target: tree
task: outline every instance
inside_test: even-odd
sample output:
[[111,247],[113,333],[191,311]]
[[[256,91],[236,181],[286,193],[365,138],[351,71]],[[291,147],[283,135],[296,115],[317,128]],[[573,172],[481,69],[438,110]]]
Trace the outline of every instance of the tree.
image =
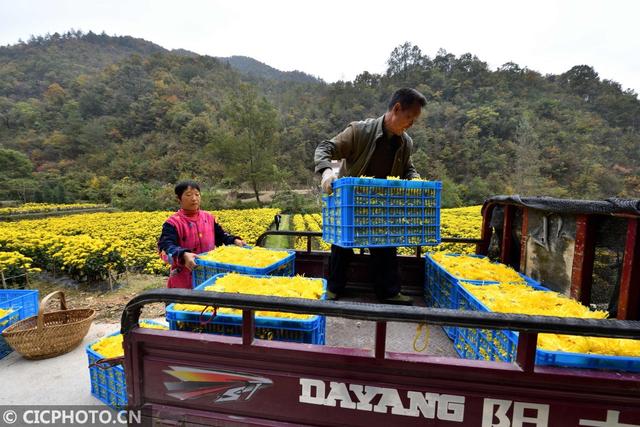
[[185,140],[192,144],[195,144],[202,147],[211,142],[214,132],[213,125],[206,114],[202,113],[189,121],[182,131],[182,135]]
[[543,163],[540,157],[540,144],[538,136],[532,126],[529,118],[525,114],[520,121],[516,132],[515,151],[513,170],[511,182],[513,189],[521,195],[532,196],[546,195],[549,196],[560,196],[564,193],[556,188],[555,183],[549,178],[542,175],[541,170]]
[[412,69],[424,66],[428,59],[422,55],[421,49],[417,45],[413,45],[408,42],[405,43],[396,47],[391,53],[387,63],[388,67],[387,72],[387,76],[398,76],[401,80],[405,80],[408,78],[409,74]]
[[25,202],[29,200],[29,195],[34,195],[36,188],[36,183],[32,176],[33,166],[30,160],[23,154],[14,150],[0,148],[0,170],[3,172],[0,175],[0,198],[17,198]]
[[274,182],[276,170],[273,166],[275,162],[275,148],[278,137],[278,127],[277,112],[269,102],[263,97],[258,96],[253,88],[243,83],[240,87],[238,95],[227,104],[224,110],[225,115],[232,128],[233,137],[222,143],[220,156],[229,160],[228,169],[237,181],[249,183],[254,192],[258,205],[262,205],[259,195],[259,191]]
[[64,103],[66,96],[66,92],[58,83],[54,83],[50,85],[44,94],[44,99],[50,104],[58,106],[62,105]]
[[600,81],[598,74],[591,66],[585,65],[577,65],[572,68],[561,76],[563,80],[575,94],[583,98],[585,102],[590,102],[598,90],[598,86]]

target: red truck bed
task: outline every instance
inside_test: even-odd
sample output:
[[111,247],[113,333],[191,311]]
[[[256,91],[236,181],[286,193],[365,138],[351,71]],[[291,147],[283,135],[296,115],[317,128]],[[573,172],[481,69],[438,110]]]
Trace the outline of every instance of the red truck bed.
[[[129,409],[141,410],[147,425],[300,426],[441,426],[522,427],[545,426],[640,427],[640,374],[538,366],[534,364],[538,332],[640,339],[640,248],[639,203],[614,206],[560,203],[518,198],[501,198],[487,202],[483,210],[483,236],[476,241],[479,253],[486,254],[496,237],[498,258],[537,279],[562,285],[559,290],[589,305],[590,301],[594,262],[600,248],[623,251],[617,291],[617,320],[586,320],[449,310],[424,307],[403,307],[340,301],[310,301],[180,290],[149,291],[133,299],[123,311],[123,325]],[[393,321],[520,331],[516,363],[477,361],[430,355],[386,352],[387,322]],[[376,321],[374,350],[255,340],[253,313],[256,308]],[[161,301],[205,304],[243,309],[243,336],[239,338],[188,332],[150,330],[136,327],[142,305]],[[399,267],[404,291],[419,296],[423,291],[424,263],[420,257],[402,257]],[[328,266],[328,255],[313,252],[309,251],[297,253],[296,270],[310,277],[324,277]],[[365,255],[359,255],[351,266],[350,285],[361,291],[367,288]],[[613,229],[622,229],[618,247],[609,243]]]
[[[639,322],[619,321],[584,321],[527,316],[487,314],[418,307],[400,307],[341,302],[319,301],[304,305],[292,300],[249,296],[236,296],[179,290],[149,292],[133,300],[124,327],[130,329],[125,338],[126,369],[130,408],[142,409],[146,422],[222,425],[412,426],[417,425],[510,426],[640,426],[640,375],[634,374],[532,366],[530,360],[536,333],[521,333],[517,363],[486,362],[384,351],[387,320],[418,321],[521,330],[566,331],[574,334],[640,336]],[[374,351],[256,340],[248,332],[242,338],[183,332],[149,330],[134,327],[135,310],[141,303],[170,300],[249,308],[258,306],[300,312],[319,312],[328,315],[346,315],[352,318],[379,319]],[[251,331],[251,318],[247,313],[244,328]]]

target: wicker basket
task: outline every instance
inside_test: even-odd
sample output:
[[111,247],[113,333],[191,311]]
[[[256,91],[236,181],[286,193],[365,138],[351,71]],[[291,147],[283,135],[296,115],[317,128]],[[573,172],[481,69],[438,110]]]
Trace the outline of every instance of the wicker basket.
[[[9,345],[27,359],[43,359],[57,356],[68,352],[77,346],[86,335],[95,316],[95,311],[91,309],[67,309],[64,295],[62,291],[54,291],[43,298],[39,306],[38,314],[18,322],[5,329],[2,334]],[[61,310],[44,313],[48,301],[55,296],[59,296]]]

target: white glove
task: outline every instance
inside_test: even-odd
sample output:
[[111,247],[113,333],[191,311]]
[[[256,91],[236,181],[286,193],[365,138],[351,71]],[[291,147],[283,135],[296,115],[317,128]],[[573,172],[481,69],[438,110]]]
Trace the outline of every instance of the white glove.
[[337,177],[331,168],[326,168],[323,172],[321,181],[321,185],[323,192],[329,195],[332,194],[332,184],[337,178]]

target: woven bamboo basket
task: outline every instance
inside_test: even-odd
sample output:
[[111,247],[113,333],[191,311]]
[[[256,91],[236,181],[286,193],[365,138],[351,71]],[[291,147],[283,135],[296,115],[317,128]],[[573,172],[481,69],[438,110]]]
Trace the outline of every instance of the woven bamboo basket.
[[[54,357],[68,352],[80,344],[87,333],[96,314],[93,309],[67,309],[65,297],[63,291],[54,291],[43,298],[39,306],[38,314],[18,322],[5,329],[1,334],[9,345],[27,359],[42,359]],[[49,300],[58,295],[60,299],[60,311],[56,311],[45,313],[46,306]]]

